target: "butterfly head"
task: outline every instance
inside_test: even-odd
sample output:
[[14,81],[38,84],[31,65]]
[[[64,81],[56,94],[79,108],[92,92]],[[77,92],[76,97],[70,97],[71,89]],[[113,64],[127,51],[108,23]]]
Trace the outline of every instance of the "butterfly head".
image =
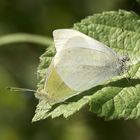
[[126,62],[130,60],[130,58],[126,55],[119,57],[119,63],[118,67],[119,71],[119,75],[124,74],[122,73],[128,72],[129,68],[126,63]]

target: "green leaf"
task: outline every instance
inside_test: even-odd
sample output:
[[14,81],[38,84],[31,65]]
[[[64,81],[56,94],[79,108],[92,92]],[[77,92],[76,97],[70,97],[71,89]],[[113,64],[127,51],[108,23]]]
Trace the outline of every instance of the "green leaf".
[[[105,12],[98,14],[94,14],[94,15],[82,20],[81,22],[74,25],[74,29],[78,30],[94,38],[110,47],[114,50],[120,55],[124,54],[128,54],[130,58],[130,63],[128,64],[130,67],[129,73],[124,74],[126,75],[116,77],[109,81],[108,81],[103,85],[98,86],[70,99],[66,101],[68,103],[62,103],[49,107],[46,101],[40,101],[37,107],[36,113],[32,121],[38,121],[36,120],[44,119],[50,116],[53,118],[57,117],[61,115],[66,118],[72,115],[78,111],[86,105],[89,104],[91,111],[95,113],[99,116],[103,116],[106,119],[117,119],[121,118],[126,119],[139,118],[140,116],[140,56],[140,20],[139,16],[132,12],[122,10],[118,10],[120,11],[115,11]],[[40,79],[38,86],[38,91],[40,91],[43,87],[45,74],[50,61],[55,54],[54,46],[50,46],[47,50],[41,57],[41,62],[39,66],[38,71]]]

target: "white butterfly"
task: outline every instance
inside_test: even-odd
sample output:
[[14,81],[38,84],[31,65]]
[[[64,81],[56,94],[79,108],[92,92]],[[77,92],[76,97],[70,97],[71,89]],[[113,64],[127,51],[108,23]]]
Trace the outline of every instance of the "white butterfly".
[[126,56],[120,57],[111,49],[105,45],[98,41],[78,31],[71,29],[58,29],[53,32],[55,46],[57,51],[49,67],[48,71],[46,75],[46,80],[44,84],[44,88],[41,92],[40,94],[36,93],[37,98],[46,98],[50,104],[54,104],[60,102],[61,102],[71,97],[105,82],[105,81],[110,79],[115,76],[119,75],[124,72],[126,65],[124,63],[130,59]]

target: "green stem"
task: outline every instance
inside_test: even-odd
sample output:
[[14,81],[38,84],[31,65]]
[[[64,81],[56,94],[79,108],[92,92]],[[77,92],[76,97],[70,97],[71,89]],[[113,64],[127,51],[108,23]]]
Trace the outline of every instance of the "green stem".
[[53,43],[51,42],[53,42],[51,38],[45,37],[40,35],[36,35],[23,33],[14,33],[16,34],[12,34],[1,36],[0,39],[0,46],[9,44],[14,43],[26,42],[33,43],[41,45],[47,46],[51,44]]

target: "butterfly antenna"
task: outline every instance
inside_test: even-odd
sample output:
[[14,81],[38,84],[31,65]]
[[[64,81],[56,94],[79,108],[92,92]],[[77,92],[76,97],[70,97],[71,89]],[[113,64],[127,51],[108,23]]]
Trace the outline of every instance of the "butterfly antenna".
[[13,92],[15,91],[16,92],[21,92],[19,91],[26,92],[31,92],[35,93],[37,91],[35,90],[24,88],[11,87],[7,87],[7,89]]

